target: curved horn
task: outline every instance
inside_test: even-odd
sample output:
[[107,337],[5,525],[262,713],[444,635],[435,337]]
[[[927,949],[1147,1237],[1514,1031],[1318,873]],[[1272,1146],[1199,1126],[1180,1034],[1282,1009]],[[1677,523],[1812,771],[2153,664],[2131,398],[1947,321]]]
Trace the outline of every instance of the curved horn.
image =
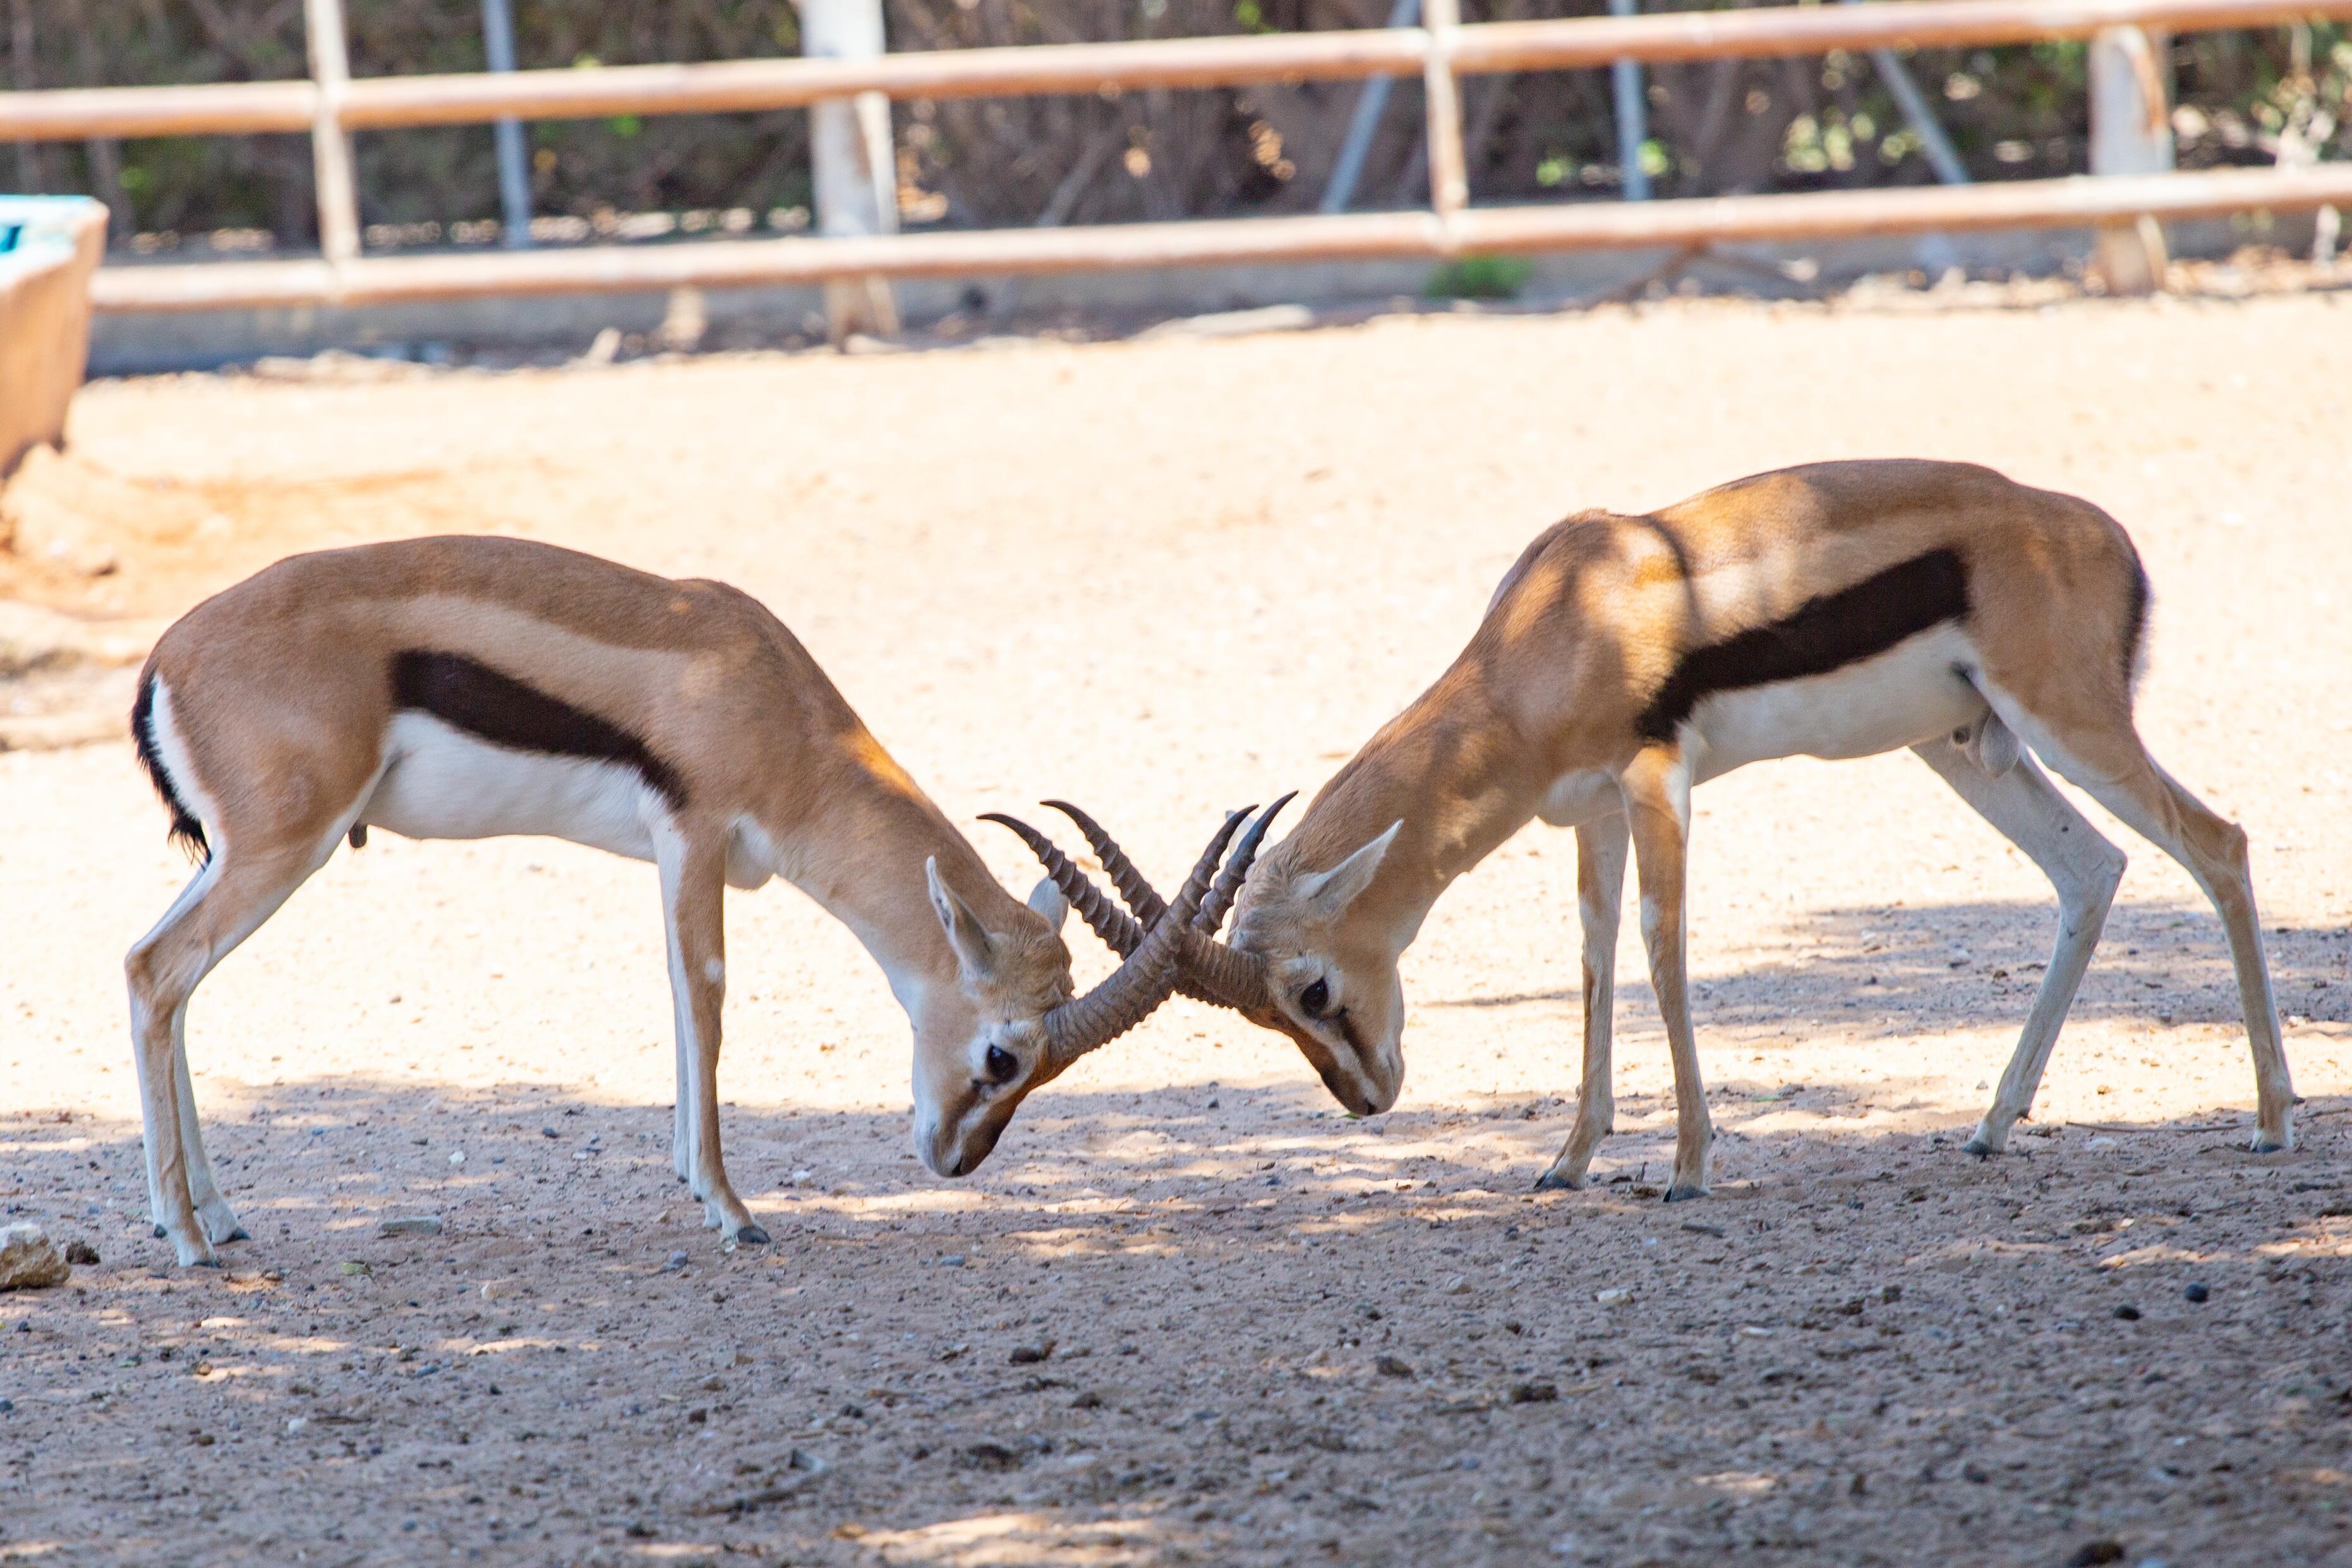
[[1080,831],[1099,860],[1123,901],[1146,929],[1154,924],[1166,908],[1164,901],[1107,830],[1088,814],[1075,805],[1062,800],[1047,800],[1040,803],[1066,816]]
[[1195,866],[1169,912],[1176,918],[1161,920],[1119,968],[1085,994],[1050,1009],[1040,1021],[1048,1051],[1064,1065],[1127,1032],[1150,1013],[1175,987],[1178,952],[1244,814],[1236,812],[1227,817]]
[[1296,790],[1281,795],[1253,822],[1234,848],[1232,856],[1209,892],[1192,926],[1213,939],[1249,873],[1260,844],[1276,817],[1295,796]]
[[1033,851],[1076,913],[1104,942],[1123,956],[1131,954],[1145,938],[1144,927],[1118,907],[1047,837],[1026,823],[1003,813],[983,813],[980,819],[993,822],[1013,831]]

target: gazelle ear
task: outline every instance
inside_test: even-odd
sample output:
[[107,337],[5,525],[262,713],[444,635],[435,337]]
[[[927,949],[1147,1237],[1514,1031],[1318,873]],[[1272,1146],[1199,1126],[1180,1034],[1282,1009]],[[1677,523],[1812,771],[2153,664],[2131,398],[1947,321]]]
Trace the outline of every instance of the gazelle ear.
[[1057,933],[1061,931],[1070,908],[1067,899],[1051,877],[1040,879],[1028,896],[1026,902],[1028,908],[1044,917]]
[[1293,893],[1320,919],[1335,919],[1370,885],[1402,826],[1401,818],[1377,837],[1365,844],[1338,866],[1327,871],[1302,876],[1294,883]]
[[969,906],[941,881],[933,857],[925,861],[929,894],[936,913],[956,955],[961,973],[968,982],[991,978],[995,969],[994,942]]

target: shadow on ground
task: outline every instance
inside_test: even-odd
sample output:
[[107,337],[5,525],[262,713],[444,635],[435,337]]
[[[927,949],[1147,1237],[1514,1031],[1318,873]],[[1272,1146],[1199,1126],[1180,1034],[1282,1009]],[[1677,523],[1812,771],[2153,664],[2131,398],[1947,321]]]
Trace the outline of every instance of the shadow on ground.
[[[1031,1563],[1827,1561],[2058,1563],[2112,1541],[2136,1560],[2221,1561],[2260,1523],[2267,1545],[2315,1562],[2352,1549],[2352,1145],[2342,1097],[2306,1105],[2298,1153],[2258,1160],[2203,1115],[2126,1134],[2037,1127],[2005,1158],[1979,1163],[1939,1133],[1860,1134],[1826,1118],[1761,1131],[1727,1108],[1741,1174],[1706,1203],[1665,1207],[1638,1173],[1664,1166],[1671,1119],[1630,1114],[1586,1192],[1530,1194],[1565,1120],[1526,1104],[1340,1118],[1309,1087],[1040,1096],[978,1179],[950,1187],[919,1173],[900,1117],[730,1108],[730,1165],[775,1245],[723,1250],[669,1173],[667,1106],[594,1103],[536,1084],[475,1094],[343,1079],[267,1089],[210,1119],[225,1185],[255,1234],[219,1272],[177,1273],[145,1231],[136,1128],[64,1112],[0,1122],[9,1207],[101,1252],[66,1289],[9,1300],[0,1378],[10,1504],[0,1561]],[[422,1215],[439,1234],[380,1236],[381,1220]]]

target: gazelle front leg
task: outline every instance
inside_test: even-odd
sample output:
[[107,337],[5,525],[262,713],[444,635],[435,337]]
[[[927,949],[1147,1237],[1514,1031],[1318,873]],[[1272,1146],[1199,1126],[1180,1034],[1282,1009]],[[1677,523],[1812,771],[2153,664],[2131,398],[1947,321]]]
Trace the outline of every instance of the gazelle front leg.
[[686,1067],[679,1122],[687,1132],[685,1154],[689,1190],[706,1203],[705,1224],[743,1243],[766,1243],[770,1237],[753,1220],[726,1176],[720,1152],[716,1078],[720,1041],[724,988],[723,902],[726,836],[724,832],[666,829],[656,834],[656,862],[661,878],[679,1055]]
[[1668,1203],[1706,1195],[1712,1131],[1688,1010],[1685,945],[1685,862],[1690,777],[1687,764],[1675,747],[1649,746],[1640,752],[1621,777],[1641,897],[1642,931],[1648,953],[1652,981],[1671,1051],[1677,1104],[1677,1134],[1672,1182],[1665,1195]]
[[1551,1167],[1536,1184],[1538,1190],[1583,1187],[1591,1159],[1601,1139],[1613,1129],[1613,1089],[1612,1079],[1614,960],[1619,934],[1623,878],[1630,839],[1627,817],[1621,812],[1577,826],[1579,902],[1582,940],[1583,1068],[1576,1117],[1570,1136]]

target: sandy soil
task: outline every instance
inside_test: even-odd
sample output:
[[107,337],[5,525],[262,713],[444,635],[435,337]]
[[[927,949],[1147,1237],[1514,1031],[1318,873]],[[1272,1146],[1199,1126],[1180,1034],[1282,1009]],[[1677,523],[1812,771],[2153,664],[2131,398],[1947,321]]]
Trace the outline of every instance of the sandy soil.
[[[1286,1044],[1180,1003],[1035,1099],[975,1179],[932,1181],[908,1153],[905,1024],[851,937],[787,889],[733,898],[726,1128],[733,1173],[776,1244],[722,1252],[668,1174],[668,1006],[650,871],[556,843],[372,844],[334,860],[197,998],[190,1047],[215,1160],[254,1235],[224,1274],[177,1274],[147,1230],[118,958],[185,878],[126,744],[0,756],[0,1207],[101,1253],[67,1289],[0,1300],[0,1560],[47,1563],[1063,1563],[2352,1562],[2352,879],[2347,305],[2319,297],[2006,310],[1696,304],[1555,318],[1399,320],[1304,335],[860,358],[754,357],[331,387],[202,377],[93,386],[76,411],[77,463],[200,504],[114,517],[119,568],[96,580],[25,569],[16,591],[79,614],[165,616],[289,548],[449,528],[513,531],[748,587],[791,622],[886,741],[959,821],[1056,792],[1092,804],[1163,874],[1223,807],[1316,783],[1452,657],[1523,541],[1571,508],[1644,508],[1759,468],[1844,455],[1969,457],[2101,500],[2135,530],[2158,588],[2142,727],[2171,770],[2249,829],[2304,1113],[2296,1154],[2246,1155],[2252,1085],[2217,925],[2179,868],[2116,827],[2135,863],[2028,1132],[1990,1163],[1961,1155],[2046,955],[2054,910],[2040,878],[1907,757],[1752,769],[1698,796],[1692,947],[1720,1160],[1713,1201],[1664,1209],[1669,1075],[1628,921],[1617,1133],[1587,1193],[1528,1193],[1568,1126],[1578,1026],[1571,841],[1531,829],[1442,902],[1408,961],[1410,1084],[1392,1115],[1341,1118]],[[1035,875],[1005,837],[974,826],[1009,885]],[[438,1215],[441,1236],[379,1238],[381,1218]]]

